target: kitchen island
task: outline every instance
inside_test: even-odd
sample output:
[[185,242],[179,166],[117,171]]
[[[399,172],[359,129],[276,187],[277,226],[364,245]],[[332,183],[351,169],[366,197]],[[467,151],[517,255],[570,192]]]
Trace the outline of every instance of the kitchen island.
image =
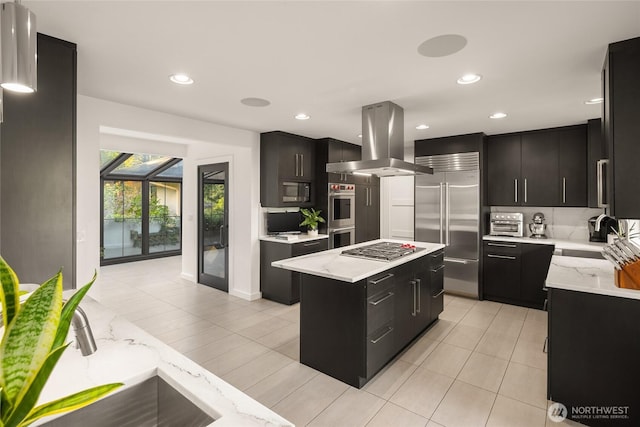
[[[443,245],[420,242],[409,242],[383,239],[274,262],[272,266],[302,273],[300,297],[300,362],[357,388],[362,387],[397,354],[434,322],[443,309]],[[343,251],[381,243],[388,244],[415,246],[415,251],[389,261],[342,255]]]
[[[97,352],[85,357],[72,345],[63,354],[41,394],[40,403],[47,402],[93,386],[114,382],[123,382],[124,386],[105,398],[105,402],[116,394],[129,390],[157,376],[215,421],[209,425],[222,426],[293,426],[288,421],[162,342],[87,296],[80,305],[86,313],[97,345]],[[52,420],[55,425],[68,427],[73,425],[112,426],[141,425],[138,416],[147,408],[140,406],[127,414],[115,407],[110,408],[103,418],[87,420],[79,424],[70,422],[63,414],[58,418],[51,417],[37,421],[36,426]],[[188,422],[175,420],[168,425],[195,425],[192,417]],[[74,339],[72,331],[68,339]],[[70,297],[69,290],[64,296]]]
[[640,291],[615,287],[613,265],[605,260],[558,256],[553,255],[546,283],[548,290],[548,398],[566,406],[568,418],[590,426],[640,426],[640,398],[638,392],[640,380]]

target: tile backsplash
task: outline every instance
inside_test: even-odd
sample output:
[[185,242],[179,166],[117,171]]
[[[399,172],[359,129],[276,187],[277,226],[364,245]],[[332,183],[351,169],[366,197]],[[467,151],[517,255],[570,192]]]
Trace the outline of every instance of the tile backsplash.
[[526,237],[530,235],[528,224],[532,222],[533,215],[538,212],[543,213],[547,227],[546,235],[551,238],[580,241],[588,241],[589,237],[588,222],[588,218],[602,214],[604,209],[582,208],[548,207],[507,207],[491,206],[491,212],[520,212],[524,214],[524,228]]

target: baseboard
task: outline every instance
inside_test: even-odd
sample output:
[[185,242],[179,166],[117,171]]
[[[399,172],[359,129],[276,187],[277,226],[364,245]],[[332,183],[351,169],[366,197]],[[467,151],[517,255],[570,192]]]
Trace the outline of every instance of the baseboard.
[[235,290],[231,290],[230,289],[229,294],[240,298],[248,301],[252,301],[263,298],[262,297],[262,293],[261,292],[249,293],[242,291]]

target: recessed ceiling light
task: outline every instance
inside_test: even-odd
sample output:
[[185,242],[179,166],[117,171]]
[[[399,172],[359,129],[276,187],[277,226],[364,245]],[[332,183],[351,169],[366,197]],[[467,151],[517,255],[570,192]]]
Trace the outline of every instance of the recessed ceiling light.
[[417,126],[416,127],[417,130],[421,130],[428,129],[429,127],[429,126],[425,124],[421,124]]
[[467,39],[461,35],[453,34],[446,34],[431,38],[425,41],[418,46],[418,53],[427,57],[441,57],[451,55],[459,51],[465,47],[467,43]]
[[457,79],[457,83],[463,85],[475,83],[481,80],[482,76],[478,74],[474,74],[470,73],[471,74],[466,74],[461,77]]
[[596,98],[593,98],[589,100],[584,102],[587,105],[599,104],[603,102],[604,99],[600,97]]
[[257,107],[265,107],[269,105],[270,105],[270,101],[261,98],[249,97],[250,98],[245,98],[240,101],[243,104],[248,106]]
[[174,74],[169,76],[169,78],[172,82],[183,85],[189,85],[194,83],[194,80],[187,75],[185,74]]
[[362,134],[360,134],[359,133],[358,138],[362,138]]
[[307,120],[311,117],[310,116],[304,113],[300,113],[295,116],[295,118],[298,120]]
[[489,116],[489,118],[494,119],[499,119],[504,118],[508,115],[505,113],[501,112],[497,112]]

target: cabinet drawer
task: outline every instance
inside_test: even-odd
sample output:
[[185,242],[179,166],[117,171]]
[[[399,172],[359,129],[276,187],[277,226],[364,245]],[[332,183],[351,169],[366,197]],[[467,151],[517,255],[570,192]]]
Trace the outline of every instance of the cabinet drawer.
[[395,284],[396,278],[396,274],[398,269],[393,269],[392,271],[388,271],[372,277],[367,280],[367,298],[378,294],[391,287]]
[[519,255],[521,251],[521,247],[519,243],[512,242],[506,241],[490,241],[484,243],[483,247],[485,256],[488,254],[509,255]]
[[373,333],[368,336],[366,345],[367,349],[366,376],[369,378],[385,365],[394,354],[395,352],[394,340],[395,332],[393,322],[389,322],[388,324],[384,325]]
[[384,325],[392,321],[394,316],[395,298],[395,288],[391,287],[385,291],[367,299],[367,336],[379,329]]
[[429,263],[432,269],[433,268],[443,264],[444,262],[444,253],[443,251],[439,251],[428,255]]
[[296,243],[292,245],[292,257],[300,256],[317,252],[328,249],[328,239],[320,239],[318,240],[313,240],[308,242],[304,242]]

